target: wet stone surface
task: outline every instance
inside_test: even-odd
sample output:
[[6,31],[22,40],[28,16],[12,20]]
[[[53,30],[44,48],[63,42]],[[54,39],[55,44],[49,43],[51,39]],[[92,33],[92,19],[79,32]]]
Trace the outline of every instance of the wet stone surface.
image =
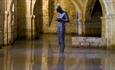
[[57,36],[53,35],[45,35],[40,38],[40,40],[28,41],[16,41],[16,42],[13,46],[9,46],[2,49],[2,52],[0,52],[0,70],[115,70],[115,52],[113,51],[101,49],[76,48],[72,48],[71,36],[66,36],[65,45],[65,49],[64,53],[59,52],[59,50],[57,42]]

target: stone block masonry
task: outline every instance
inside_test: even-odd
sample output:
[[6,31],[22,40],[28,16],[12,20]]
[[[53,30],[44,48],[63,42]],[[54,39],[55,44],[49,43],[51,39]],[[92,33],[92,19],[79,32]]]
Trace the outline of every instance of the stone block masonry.
[[72,37],[72,46],[75,47],[83,47],[96,48],[96,47],[99,48],[106,48],[107,46],[107,39],[105,38],[91,37]]

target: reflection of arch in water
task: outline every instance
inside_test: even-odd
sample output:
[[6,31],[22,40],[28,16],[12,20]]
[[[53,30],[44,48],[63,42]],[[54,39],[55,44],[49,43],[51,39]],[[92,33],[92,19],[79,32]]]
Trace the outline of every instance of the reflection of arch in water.
[[102,70],[101,65],[101,58],[85,58],[86,68],[84,69],[89,70]]
[[[97,0],[91,0],[89,1],[87,0],[86,6],[85,13],[86,16],[84,17],[88,17],[87,14],[89,15],[90,13],[90,9],[93,9],[94,5]],[[105,10],[107,10],[105,6],[106,6],[105,2],[102,0],[98,0],[100,3],[102,10],[102,15],[105,16],[107,15],[107,11]]]
[[34,22],[35,27],[34,25],[35,29],[35,37],[39,38],[38,37],[40,32],[41,34],[43,31],[43,17],[42,4],[42,0],[36,0],[33,11],[33,14],[35,15]]
[[18,39],[22,39],[26,38],[26,31],[27,33],[26,28],[26,4],[25,0],[17,0],[17,15],[16,13],[17,17],[17,37]]

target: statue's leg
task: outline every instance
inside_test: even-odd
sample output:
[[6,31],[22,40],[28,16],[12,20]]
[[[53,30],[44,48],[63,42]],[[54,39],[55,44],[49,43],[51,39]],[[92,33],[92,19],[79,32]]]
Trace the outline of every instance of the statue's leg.
[[61,52],[64,52],[65,45],[64,42],[64,32],[62,31],[58,31],[57,35],[58,33],[58,46]]

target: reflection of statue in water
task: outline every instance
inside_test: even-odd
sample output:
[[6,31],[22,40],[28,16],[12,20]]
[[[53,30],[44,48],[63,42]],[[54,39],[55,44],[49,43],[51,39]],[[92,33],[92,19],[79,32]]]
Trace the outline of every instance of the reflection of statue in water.
[[56,70],[64,70],[64,53],[59,52],[59,58],[57,68]]
[[58,4],[56,7],[56,11],[60,14],[59,15],[57,19],[58,23],[57,29],[58,37],[58,41],[59,47],[62,52],[64,52],[65,44],[64,46],[64,42],[65,28],[65,23],[68,22],[69,22],[69,18],[66,12],[62,10],[62,9]]

